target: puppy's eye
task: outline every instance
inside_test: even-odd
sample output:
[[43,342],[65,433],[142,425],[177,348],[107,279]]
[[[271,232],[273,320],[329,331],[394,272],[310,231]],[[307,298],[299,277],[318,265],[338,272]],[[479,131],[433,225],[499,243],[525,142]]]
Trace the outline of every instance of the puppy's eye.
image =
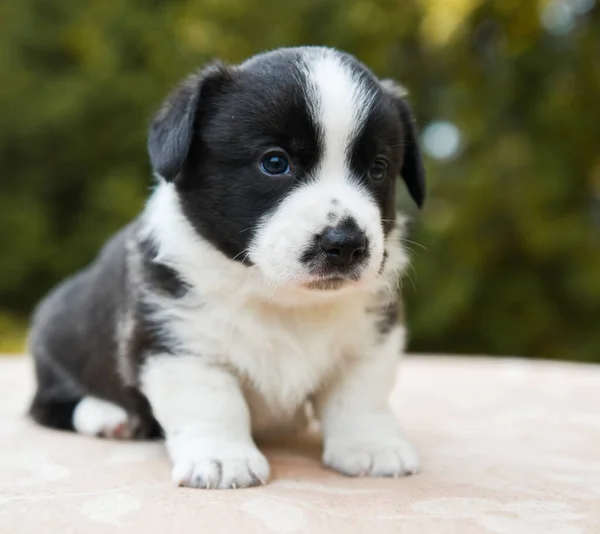
[[290,173],[291,169],[289,161],[285,155],[278,152],[272,152],[265,155],[260,161],[259,165],[262,172],[267,175],[274,176],[288,174]]
[[379,181],[385,178],[387,171],[387,162],[381,158],[376,158],[371,164],[368,171],[369,176],[370,180]]

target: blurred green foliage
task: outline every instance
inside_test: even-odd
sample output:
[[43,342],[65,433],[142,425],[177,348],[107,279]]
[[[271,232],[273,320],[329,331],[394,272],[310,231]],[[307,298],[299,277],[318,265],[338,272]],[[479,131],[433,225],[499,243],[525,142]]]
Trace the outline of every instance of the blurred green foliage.
[[540,19],[548,0],[266,0],[88,0],[19,0],[0,4],[0,251],[0,337],[23,322],[37,299],[56,282],[91,259],[105,238],[140,210],[151,183],[145,148],[145,132],[149,119],[170,87],[181,77],[216,56],[233,63],[264,49],[305,44],[326,44],[353,52],[379,75],[396,78],[408,87],[421,129],[434,120],[449,121],[458,127],[462,141],[458,155],[447,161],[428,159],[429,193],[427,208],[412,223],[413,266],[403,289],[407,300],[412,350],[523,355],[537,357],[600,361],[600,69],[600,14],[598,8],[575,16],[573,25],[561,34],[545,30]]

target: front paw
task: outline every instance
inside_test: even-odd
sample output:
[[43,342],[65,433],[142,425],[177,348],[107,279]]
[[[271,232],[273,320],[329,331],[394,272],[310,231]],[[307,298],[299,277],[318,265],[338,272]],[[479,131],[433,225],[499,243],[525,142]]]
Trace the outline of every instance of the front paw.
[[265,484],[269,477],[270,469],[268,462],[254,444],[216,444],[190,443],[183,448],[178,447],[178,453],[172,454],[173,460],[173,479],[176,485],[207,489],[232,489],[250,487]]
[[343,440],[326,443],[323,459],[324,464],[348,476],[398,477],[416,474],[419,469],[419,459],[411,444],[401,438],[386,438],[381,440],[373,439],[366,441],[347,441]]

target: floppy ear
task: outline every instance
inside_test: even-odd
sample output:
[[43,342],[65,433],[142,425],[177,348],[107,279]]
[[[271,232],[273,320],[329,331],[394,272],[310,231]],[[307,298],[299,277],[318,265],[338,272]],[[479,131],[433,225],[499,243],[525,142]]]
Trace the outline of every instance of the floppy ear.
[[402,124],[404,136],[403,143],[403,162],[400,173],[405,183],[411,197],[420,208],[422,207],[425,199],[425,174],[419,145],[418,130],[410,107],[405,99],[407,92],[404,88],[392,80],[383,80],[381,84],[385,92],[390,95],[398,111],[400,120]]
[[178,175],[186,160],[194,132],[196,114],[201,101],[207,98],[221,87],[224,82],[231,77],[231,69],[219,63],[215,63],[191,75],[178,84],[167,98],[152,122],[149,130],[147,145],[153,171],[168,181],[173,181]]

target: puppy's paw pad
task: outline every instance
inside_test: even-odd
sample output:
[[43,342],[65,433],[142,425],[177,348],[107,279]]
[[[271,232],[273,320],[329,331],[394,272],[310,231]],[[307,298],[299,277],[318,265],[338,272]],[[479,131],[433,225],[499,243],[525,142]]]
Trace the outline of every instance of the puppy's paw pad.
[[73,426],[76,431],[85,435],[109,438],[114,439],[127,439],[132,437],[133,433],[133,429],[131,421],[127,413],[124,409],[117,405],[94,397],[84,397],[77,405],[73,414]]
[[228,452],[225,447],[223,452],[194,458],[179,459],[174,462],[173,473],[173,481],[178,485],[206,489],[232,489],[258,486],[267,482],[270,472],[270,467],[265,457],[256,449],[248,447],[247,450],[232,451]]
[[412,475],[418,473],[420,466],[418,457],[411,444],[403,440],[395,440],[388,443],[374,441],[367,444],[355,444],[345,443],[341,445],[327,447],[323,459],[324,464],[346,475],[353,476],[395,477]]

